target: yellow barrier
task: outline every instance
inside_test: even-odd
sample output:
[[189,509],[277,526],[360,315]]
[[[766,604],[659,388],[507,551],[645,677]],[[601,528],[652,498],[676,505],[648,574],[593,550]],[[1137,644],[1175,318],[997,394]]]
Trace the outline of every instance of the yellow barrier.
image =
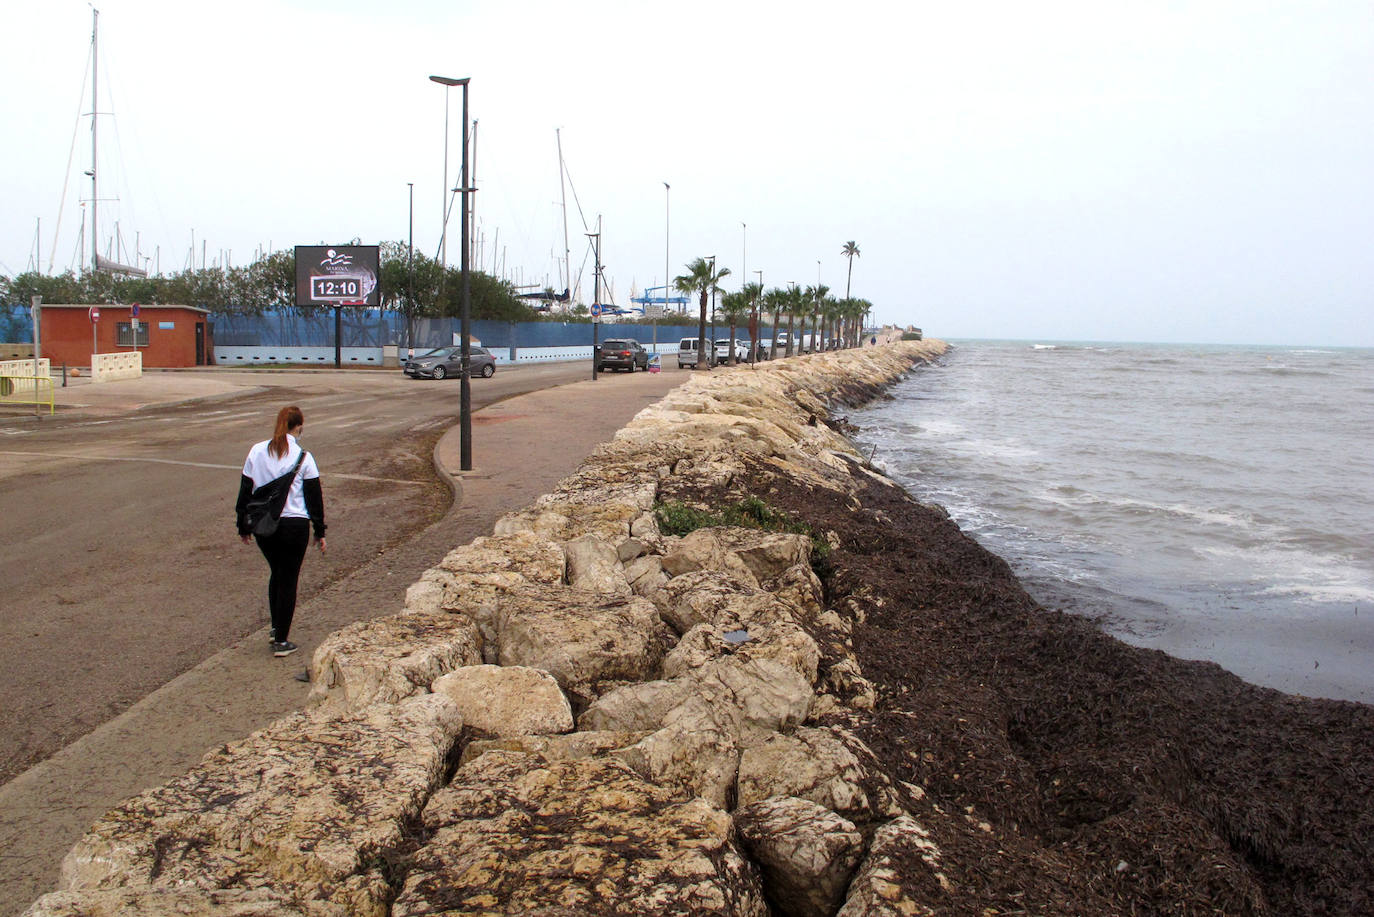
[[[23,376],[9,374],[0,376],[0,404],[8,405],[13,404],[23,405],[32,404],[36,406],[48,405],[50,415],[54,414],[54,386],[51,377],[33,376]],[[46,386],[47,395],[45,400],[41,395],[44,386]]]

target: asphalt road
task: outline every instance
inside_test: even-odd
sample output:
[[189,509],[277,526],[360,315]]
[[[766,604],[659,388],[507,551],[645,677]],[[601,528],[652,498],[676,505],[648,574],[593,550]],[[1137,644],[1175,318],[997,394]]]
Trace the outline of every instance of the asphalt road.
[[[298,403],[306,416],[302,442],[321,466],[329,530],[327,555],[311,550],[301,576],[301,605],[360,567],[395,551],[373,594],[356,595],[357,610],[337,609],[339,619],[366,617],[399,593],[448,546],[410,543],[450,511],[453,493],[432,466],[433,445],[458,419],[458,382],[415,382],[391,373],[310,373],[260,374],[263,390],[207,403],[152,408],[112,418],[26,421],[0,417],[0,753],[0,784],[110,719],[155,689],[266,624],[266,565],[255,546],[242,546],[234,532],[233,509],[243,459],[251,443],[267,438],[279,407]],[[585,378],[588,369],[581,363],[513,368],[471,383],[474,411],[506,397]]]

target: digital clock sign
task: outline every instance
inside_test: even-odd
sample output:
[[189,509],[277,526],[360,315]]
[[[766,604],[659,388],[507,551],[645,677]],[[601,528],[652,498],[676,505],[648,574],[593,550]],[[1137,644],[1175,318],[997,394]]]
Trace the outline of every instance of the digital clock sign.
[[295,246],[296,276],[296,297],[298,306],[334,306],[351,305],[380,307],[379,272],[379,246],[340,245],[336,246]]

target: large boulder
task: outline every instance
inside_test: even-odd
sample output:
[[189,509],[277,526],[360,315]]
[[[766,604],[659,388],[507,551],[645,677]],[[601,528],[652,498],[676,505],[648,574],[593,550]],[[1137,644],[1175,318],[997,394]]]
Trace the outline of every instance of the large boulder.
[[435,679],[460,667],[478,664],[482,661],[482,639],[474,622],[466,616],[437,611],[386,616],[350,624],[328,636],[317,648],[311,662],[311,688],[307,704],[334,712],[353,710],[376,703],[394,703],[406,697],[427,692]]
[[905,917],[946,913],[948,909],[935,910],[920,902],[947,899],[950,909],[955,906],[951,884],[941,870],[941,853],[924,828],[910,816],[903,816],[881,827],[874,835],[868,854],[850,885],[845,902],[835,917]]
[[284,717],[265,730],[210,754],[186,775],[132,799],[103,816],[72,849],[62,863],[62,887],[68,891],[191,887],[203,890],[289,887],[299,901],[336,902],[349,914],[383,914],[389,889],[377,866],[403,844],[407,828],[442,779],[462,724],[456,708],[445,697],[426,695],[337,717],[301,714]]
[[691,532],[669,545],[662,561],[664,572],[671,577],[697,571],[727,573],[748,585],[757,588],[758,581],[746,563],[734,552],[726,549],[719,535],[720,530],[716,528],[701,528]]
[[569,588],[532,587],[505,592],[499,612],[497,661],[502,665],[521,665],[548,671],[579,706],[589,702],[611,686],[655,677],[663,653],[657,609],[650,601],[636,596],[610,595]]
[[856,822],[867,823],[879,818],[900,814],[894,795],[881,775],[870,774],[847,743],[859,741],[826,728],[800,728],[790,735],[774,735],[746,749],[741,757],[738,780],[738,802],[742,806],[776,796],[792,796],[807,799]]
[[853,872],[863,856],[863,837],[853,823],[813,802],[795,797],[775,797],[741,807],[734,815],[736,828],[744,848],[761,867],[765,893],[778,910],[793,917],[830,917],[840,905]]
[[423,814],[428,841],[413,854],[403,887],[392,906],[392,917],[453,913],[570,915],[588,913],[615,915],[674,914],[767,915],[757,873],[733,845],[730,817],[700,799],[683,799],[642,779],[624,764],[602,758],[547,762],[530,755],[489,752],[459,770],[450,786],[436,794]]
[[703,667],[717,660],[729,657],[744,659],[770,659],[793,669],[814,685],[821,653],[814,640],[800,627],[783,618],[765,623],[751,623],[699,624],[687,632],[663,660],[663,675],[670,679]]
[[794,618],[792,608],[759,588],[749,573],[745,579],[735,574],[700,570],[677,575],[667,581],[651,597],[665,621],[680,634],[685,634],[699,624],[729,624],[734,625]]
[[773,660],[729,657],[712,662],[674,679],[627,685],[608,692],[588,707],[578,720],[581,729],[626,731],[657,729],[670,724],[685,707],[702,708],[738,743],[749,746],[766,740],[775,732],[792,730],[806,719],[813,695],[809,681],[795,670]]
[[456,574],[476,574],[494,572],[506,572],[518,574],[531,582],[552,585],[562,583],[565,578],[565,564],[563,552],[558,543],[540,538],[531,532],[522,531],[506,535],[480,537],[451,551],[439,564],[440,568]]
[[472,665],[451,672],[437,679],[432,686],[434,693],[444,695],[454,702],[468,727],[498,737],[570,732],[574,724],[570,705],[554,678],[545,671],[521,666]]
[[601,538],[589,535],[562,544],[562,549],[567,559],[567,581],[573,587],[591,592],[628,595],[631,591],[617,548]]

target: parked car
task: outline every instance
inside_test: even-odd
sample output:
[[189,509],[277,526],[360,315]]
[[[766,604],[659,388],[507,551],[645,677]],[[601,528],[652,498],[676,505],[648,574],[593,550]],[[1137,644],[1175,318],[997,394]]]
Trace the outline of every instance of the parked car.
[[[698,339],[694,337],[681,339],[677,356],[679,369],[689,367],[696,368],[698,363],[697,343]],[[716,363],[712,342],[707,341],[708,347],[705,353],[708,368]]]
[[750,344],[749,340],[733,339],[721,339],[714,342],[714,357],[717,364],[727,363],[731,357],[732,351],[736,361],[742,363],[748,360]]
[[634,372],[637,368],[647,371],[650,353],[635,339],[608,339],[598,347],[597,366],[598,370],[618,369]]
[[[460,344],[438,348],[405,361],[403,368],[404,374],[413,378],[427,377],[437,380],[460,375],[462,355]],[[483,347],[469,345],[469,365],[471,374],[489,378],[494,374],[496,361],[494,356]]]

